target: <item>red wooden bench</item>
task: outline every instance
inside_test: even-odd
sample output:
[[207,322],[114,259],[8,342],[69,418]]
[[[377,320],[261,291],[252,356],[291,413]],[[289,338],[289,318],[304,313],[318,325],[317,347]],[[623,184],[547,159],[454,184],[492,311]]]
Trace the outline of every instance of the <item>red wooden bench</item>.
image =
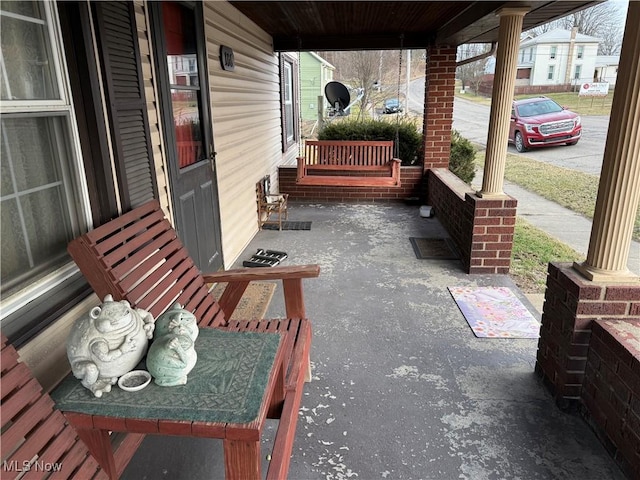
[[371,141],[307,140],[305,144],[305,156],[297,158],[297,185],[345,186],[360,187],[373,186],[400,187],[400,171],[401,161],[393,156],[394,141]]
[[[310,378],[309,354],[311,339],[311,324],[306,317],[302,280],[319,276],[319,266],[313,265],[230,270],[213,274],[202,275],[193,262],[185,248],[155,199],[73,240],[68,247],[68,251],[100,299],[111,293],[116,300],[127,300],[132,306],[147,310],[156,318],[176,302],[194,313],[201,327],[212,327],[232,330],[278,332],[285,335],[285,396],[281,404],[272,406],[268,416],[280,419],[267,478],[275,479],[286,478],[289,464],[304,381]],[[249,283],[255,280],[282,280],[287,319],[252,321],[228,321]],[[229,282],[218,303],[210,292],[210,284]]]
[[7,337],[1,335],[0,386],[2,401],[2,411],[1,418],[2,426],[1,441],[2,462],[0,469],[0,479],[26,479],[39,478],[62,479],[72,478],[80,480],[105,479],[108,477],[94,458],[90,455],[86,445],[80,440],[77,433],[67,422],[63,414],[54,408],[54,402],[33,376],[29,368],[19,360],[17,351],[7,341]]

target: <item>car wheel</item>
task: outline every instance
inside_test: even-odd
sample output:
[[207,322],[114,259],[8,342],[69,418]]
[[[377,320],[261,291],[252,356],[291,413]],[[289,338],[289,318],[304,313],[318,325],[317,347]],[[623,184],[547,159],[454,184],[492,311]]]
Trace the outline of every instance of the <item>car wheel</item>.
[[577,139],[576,141],[568,142],[565,144],[568,146],[572,146],[577,144],[578,143]]
[[515,142],[514,140],[516,150],[521,153],[527,151],[522,134],[520,132],[516,132],[515,135]]

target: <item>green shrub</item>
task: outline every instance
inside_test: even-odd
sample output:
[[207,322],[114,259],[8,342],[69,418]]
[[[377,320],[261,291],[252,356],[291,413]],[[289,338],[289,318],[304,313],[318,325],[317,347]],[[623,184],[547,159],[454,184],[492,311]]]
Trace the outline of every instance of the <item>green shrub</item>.
[[405,119],[389,121],[383,120],[367,120],[361,121],[345,119],[326,124],[318,134],[318,140],[337,140],[396,141],[396,130],[398,135],[399,151],[398,157],[402,160],[402,165],[414,165],[419,163],[422,158],[422,135],[419,131],[415,121]]
[[475,175],[475,165],[474,161],[475,153],[475,148],[469,140],[461,136],[459,132],[452,129],[449,169],[452,172],[466,183],[470,184]]

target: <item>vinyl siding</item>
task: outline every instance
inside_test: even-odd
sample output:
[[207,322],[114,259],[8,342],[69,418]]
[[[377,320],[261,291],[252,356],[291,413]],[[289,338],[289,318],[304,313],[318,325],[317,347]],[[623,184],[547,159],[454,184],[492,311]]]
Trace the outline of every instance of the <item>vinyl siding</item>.
[[[257,231],[257,218],[255,188],[256,182],[266,174],[271,174],[275,186],[277,167],[282,163],[278,56],[272,51],[272,38],[226,2],[204,2],[204,11],[213,129],[221,219],[222,245],[226,268],[230,268]],[[219,58],[221,44],[234,49],[235,71],[222,71]]]

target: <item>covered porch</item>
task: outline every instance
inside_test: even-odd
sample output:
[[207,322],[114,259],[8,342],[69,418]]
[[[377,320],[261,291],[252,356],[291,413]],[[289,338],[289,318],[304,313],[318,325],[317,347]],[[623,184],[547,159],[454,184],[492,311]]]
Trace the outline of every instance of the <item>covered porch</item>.
[[[312,222],[310,231],[260,231],[236,263],[238,267],[259,248],[286,251],[289,257],[282,265],[318,263],[322,272],[319,278],[305,281],[305,301],[313,326],[312,352],[313,380],[305,385],[289,474],[290,479],[330,478],[474,479],[509,478],[580,480],[626,478],[580,414],[562,412],[534,370],[539,340],[476,338],[446,287],[460,286],[505,286],[511,289],[539,321],[540,315],[507,275],[468,275],[459,260],[428,260],[416,258],[408,237],[449,237],[437,217],[421,219],[418,207],[399,203],[381,204],[293,203],[289,219]],[[124,473],[123,479],[158,478],[223,478],[222,446],[214,441],[148,436]],[[266,318],[284,316],[281,289],[276,291]]]

